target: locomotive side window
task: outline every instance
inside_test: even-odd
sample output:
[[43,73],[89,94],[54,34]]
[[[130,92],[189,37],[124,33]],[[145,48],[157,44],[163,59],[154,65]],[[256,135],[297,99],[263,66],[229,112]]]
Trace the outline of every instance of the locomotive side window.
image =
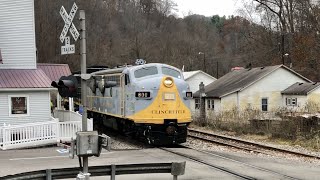
[[136,70],[134,73],[135,78],[139,78],[152,75],[158,74],[158,71],[157,67],[153,66],[151,67],[145,67],[141,69]]
[[181,77],[182,77],[180,72],[176,70],[166,67],[162,67],[162,72],[163,74],[171,76],[177,78],[181,79]]
[[130,79],[128,74],[125,74],[125,85],[131,84],[130,83]]

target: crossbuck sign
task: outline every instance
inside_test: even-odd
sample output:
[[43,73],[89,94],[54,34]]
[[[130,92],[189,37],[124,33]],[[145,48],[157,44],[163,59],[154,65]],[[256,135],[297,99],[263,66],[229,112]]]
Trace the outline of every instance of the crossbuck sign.
[[63,19],[65,23],[65,24],[61,33],[60,38],[61,43],[63,43],[65,40],[65,45],[63,46],[61,46],[61,53],[62,55],[67,54],[71,54],[75,53],[75,46],[74,44],[70,44],[70,37],[68,36],[66,36],[68,32],[69,31],[73,37],[76,42],[80,35],[79,33],[75,26],[72,22],[74,17],[76,13],[78,8],[76,4],[74,3],[71,10],[69,14],[68,15],[64,7],[62,6],[60,10],[60,14]]

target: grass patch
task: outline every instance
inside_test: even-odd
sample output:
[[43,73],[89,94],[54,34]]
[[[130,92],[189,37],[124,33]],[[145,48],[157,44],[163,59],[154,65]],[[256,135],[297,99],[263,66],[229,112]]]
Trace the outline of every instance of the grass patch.
[[199,118],[197,116],[193,118],[195,120],[191,123],[191,127],[200,128],[200,129],[209,130],[227,135],[230,135],[251,140],[259,141],[277,144],[281,145],[300,146],[310,150],[316,151],[320,151],[320,131],[316,126],[320,125],[312,125],[312,127],[306,130],[304,126],[306,120],[295,117],[291,117],[285,116],[284,111],[280,111],[272,114],[277,115],[278,119],[274,119],[270,120],[266,115],[261,112],[253,110],[248,110],[240,112],[236,109],[231,109],[233,110],[217,114],[213,113],[208,115],[204,121],[199,121]]

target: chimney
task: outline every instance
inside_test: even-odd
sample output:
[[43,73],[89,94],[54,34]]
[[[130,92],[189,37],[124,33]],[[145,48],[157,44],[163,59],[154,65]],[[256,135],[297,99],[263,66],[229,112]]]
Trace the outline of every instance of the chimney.
[[232,69],[231,67],[231,71],[239,70],[243,70],[245,68],[243,67],[233,67]]

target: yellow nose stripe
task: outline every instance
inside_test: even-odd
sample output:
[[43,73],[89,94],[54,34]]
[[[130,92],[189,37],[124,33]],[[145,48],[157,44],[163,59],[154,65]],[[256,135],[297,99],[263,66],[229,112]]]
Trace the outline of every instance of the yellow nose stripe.
[[191,114],[190,110],[184,103],[182,99],[179,94],[178,89],[174,83],[171,87],[167,87],[163,84],[166,79],[165,76],[161,82],[158,93],[153,102],[147,108],[140,111],[132,115],[127,117],[132,120],[136,123],[146,123],[163,124],[165,119],[177,119],[178,123],[185,123],[191,121]]

